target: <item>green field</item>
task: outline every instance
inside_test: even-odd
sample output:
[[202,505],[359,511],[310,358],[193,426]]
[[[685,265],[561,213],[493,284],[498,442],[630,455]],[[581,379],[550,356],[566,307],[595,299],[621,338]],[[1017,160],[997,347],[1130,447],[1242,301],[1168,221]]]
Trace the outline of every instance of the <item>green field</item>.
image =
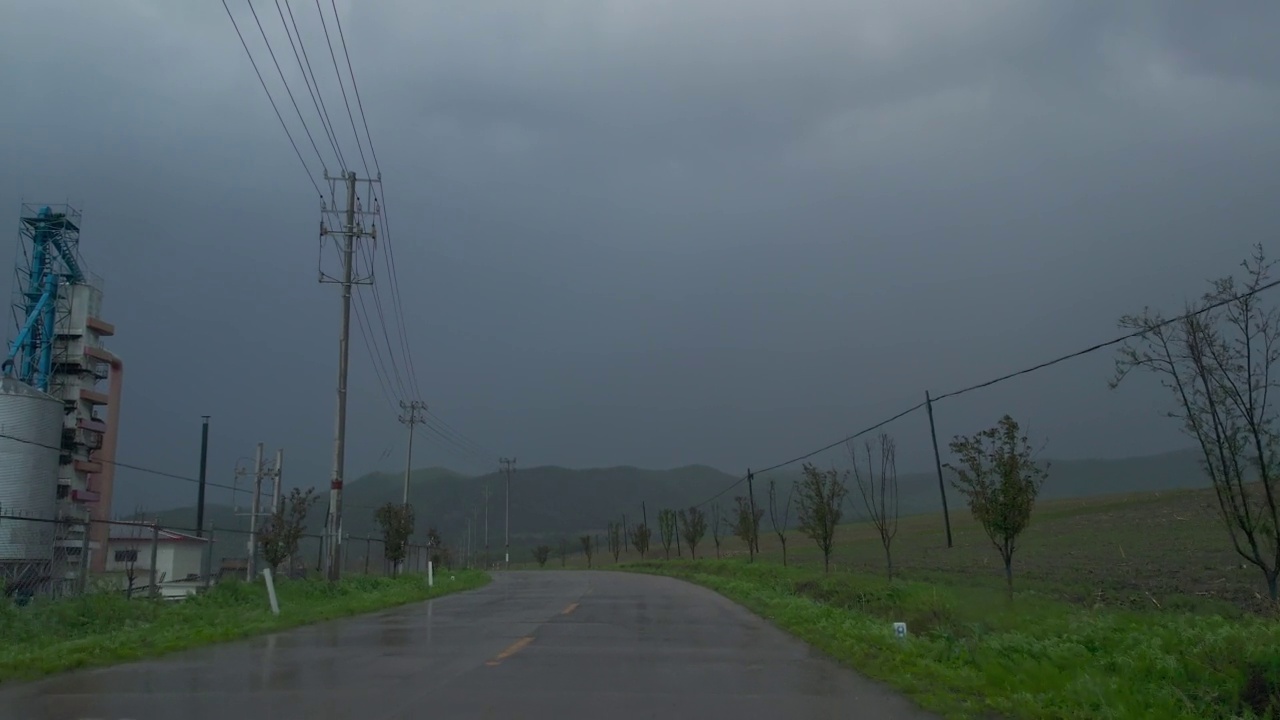
[[[1183,490],[1041,502],[1014,558],[1015,599],[1005,598],[1003,568],[998,554],[964,507],[951,509],[954,547],[947,549],[942,515],[903,517],[894,545],[895,581],[887,582],[883,549],[873,526],[859,522],[838,527],[832,574],[824,575],[817,545],[796,533],[788,533],[788,568],[781,567],[781,545],[765,517],[760,556],[749,565],[744,545],[735,538],[722,540],[719,562],[710,534],[698,547],[699,561],[690,562],[688,548],[668,562],[658,541],[647,562],[627,551],[616,564],[611,552],[596,552],[593,565],[679,576],[715,589],[866,674],[886,681],[927,707],[954,718],[1221,718],[1280,716],[1280,626],[1266,600],[1262,574],[1235,554],[1217,513],[1212,490]],[[586,564],[575,537],[565,566],[582,568]],[[907,622],[910,638],[904,642],[892,637],[892,622]],[[557,545],[547,567],[561,566]]]
[[0,603],[0,682],[32,678],[60,671],[138,659],[217,642],[232,640],[316,622],[379,610],[483,586],[490,578],[479,571],[463,571],[437,576],[435,586],[429,589],[421,575],[407,575],[399,578],[350,577],[333,586],[322,580],[291,580],[278,582],[280,616],[271,615],[264,583],[223,582],[202,595],[178,602],[144,599],[127,599],[119,593],[97,593],[56,601],[38,602],[24,608]]
[[[1040,502],[1014,558],[1015,587],[1051,595],[1079,605],[1153,609],[1193,608],[1228,615],[1267,610],[1262,574],[1235,554],[1218,516],[1213,490],[1180,490]],[[947,549],[942,515],[920,515],[903,518],[892,548],[896,574],[907,580],[958,580],[980,587],[1000,587],[1004,581],[1000,557],[965,507],[950,508],[954,547]],[[872,525],[855,522],[838,527],[832,567],[837,570],[874,574],[885,572],[884,552]],[[821,555],[812,541],[793,531],[788,533],[788,560],[793,565],[821,568]],[[761,529],[761,559],[781,563],[781,545],[766,516]],[[734,537],[722,539],[721,557],[746,557],[745,545]],[[570,538],[567,567],[586,566],[577,538]],[[602,537],[593,564],[600,568],[616,564]],[[699,557],[716,556],[710,532],[697,548]],[[655,529],[649,559],[662,558],[663,552]],[[639,555],[629,549],[619,557],[622,563],[639,561]],[[560,567],[557,543],[547,567]],[[688,547],[682,547],[682,557],[688,559]]]

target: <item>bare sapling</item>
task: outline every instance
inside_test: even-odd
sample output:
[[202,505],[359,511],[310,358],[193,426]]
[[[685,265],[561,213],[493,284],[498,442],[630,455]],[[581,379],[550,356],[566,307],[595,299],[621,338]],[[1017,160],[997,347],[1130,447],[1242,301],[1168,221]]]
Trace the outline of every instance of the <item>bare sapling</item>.
[[898,531],[899,519],[899,504],[898,481],[896,469],[896,443],[889,434],[881,432],[875,441],[868,440],[865,444],[865,466],[860,463],[856,447],[850,443],[848,448],[851,464],[851,472],[860,495],[863,509],[878,533],[884,552],[888,579],[892,580],[894,571],[891,548],[892,542]]

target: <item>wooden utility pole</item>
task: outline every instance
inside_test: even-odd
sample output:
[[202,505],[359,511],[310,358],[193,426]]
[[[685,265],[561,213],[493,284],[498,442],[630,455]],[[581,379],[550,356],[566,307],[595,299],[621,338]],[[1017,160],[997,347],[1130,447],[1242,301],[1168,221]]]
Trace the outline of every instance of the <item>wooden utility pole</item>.
[[931,394],[926,390],[926,407],[929,422],[934,454],[945,525],[946,529],[947,548],[953,547],[953,543],[946,492],[936,434]]
[[416,424],[426,422],[422,414],[428,408],[424,402],[418,401],[405,402],[401,401],[400,406],[404,413],[398,418],[400,422],[406,425],[408,429],[408,440],[405,472],[403,485],[402,504],[407,506],[411,473],[414,430]]

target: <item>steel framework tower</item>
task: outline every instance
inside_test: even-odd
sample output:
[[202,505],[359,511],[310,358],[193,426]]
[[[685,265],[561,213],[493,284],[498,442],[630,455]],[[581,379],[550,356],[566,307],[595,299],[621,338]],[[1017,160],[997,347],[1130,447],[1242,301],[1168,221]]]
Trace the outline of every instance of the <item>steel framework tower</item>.
[[[2,365],[3,373],[62,402],[64,413],[57,461],[57,484],[46,490],[56,501],[57,536],[55,540],[51,581],[64,590],[83,587],[88,571],[104,571],[108,525],[98,522],[110,518],[123,363],[103,346],[103,339],[114,334],[114,326],[100,319],[102,302],[102,280],[87,271],[79,250],[81,213],[69,205],[22,205],[20,216],[20,233],[13,305],[14,335]],[[110,389],[104,394],[98,384],[110,378]]]
[[3,371],[44,392],[57,395],[53,392],[56,334],[60,310],[65,310],[69,303],[59,303],[59,290],[63,285],[84,284],[87,280],[79,253],[80,212],[68,205],[39,207],[25,203],[21,209],[19,261],[16,266],[13,316],[19,332],[9,347],[3,366]]

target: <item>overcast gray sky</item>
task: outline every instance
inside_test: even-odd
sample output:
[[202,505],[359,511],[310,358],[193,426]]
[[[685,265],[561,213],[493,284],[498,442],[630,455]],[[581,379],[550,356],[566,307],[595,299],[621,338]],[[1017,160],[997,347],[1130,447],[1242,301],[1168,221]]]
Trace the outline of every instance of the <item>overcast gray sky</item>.
[[[492,452],[518,456],[520,464],[762,467],[828,442],[922,400],[1114,336],[1117,315],[1149,305],[1174,310],[1280,229],[1274,198],[1280,185],[1280,4],[1272,2],[988,2],[699,0],[695,2],[401,0],[359,4],[337,3],[380,163],[417,380],[434,412]],[[0,219],[16,244],[20,201],[74,202],[84,209],[82,253],[106,282],[106,317],[119,328],[110,345],[128,363],[120,460],[194,476],[201,414],[213,415],[212,479],[223,481],[257,440],[286,450],[291,481],[322,486],[330,471],[339,295],[316,281],[319,207],[220,2],[11,0],[0,4]],[[1110,354],[1100,354],[938,405],[939,435],[974,431],[1012,411],[1059,457],[1123,456],[1182,447],[1150,382],[1109,392]],[[348,475],[401,467],[405,435],[383,398],[358,333],[353,348]],[[313,2],[291,2],[350,162],[354,144]],[[321,170],[272,67],[245,0],[228,1],[315,175]],[[326,146],[272,1],[254,2],[322,149]],[[927,422],[920,412],[894,424],[907,468],[928,467]],[[154,508],[191,495],[190,486],[122,471],[120,480]],[[431,442],[417,443],[418,462],[482,471]]]

